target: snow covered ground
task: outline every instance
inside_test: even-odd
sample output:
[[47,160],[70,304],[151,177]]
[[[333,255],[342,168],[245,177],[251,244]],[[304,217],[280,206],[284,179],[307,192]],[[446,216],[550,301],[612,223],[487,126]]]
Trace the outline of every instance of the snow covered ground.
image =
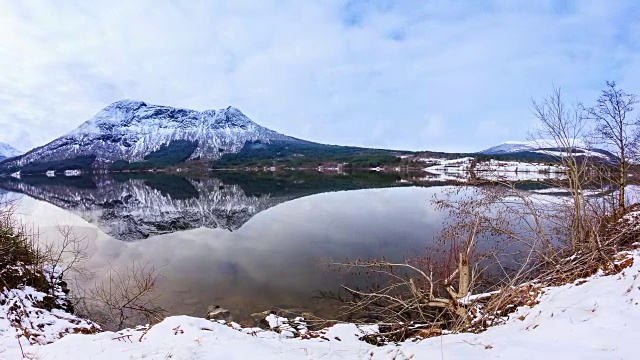
[[559,165],[552,165],[540,163],[535,163],[511,161],[500,161],[493,159],[485,162],[481,162],[477,164],[476,169],[478,171],[493,171],[516,172],[521,172],[540,173],[544,172],[559,173],[563,172],[563,168]]
[[472,172],[479,178],[490,180],[517,181],[541,181],[560,178],[564,176],[562,167],[558,165],[552,165],[540,163],[534,163],[510,161],[499,161],[494,159],[473,164],[475,160],[472,156],[450,160],[430,158],[421,160],[432,165],[426,167],[424,170],[429,173],[437,176],[431,177],[438,180],[467,181]]
[[422,159],[422,161],[433,164],[435,165],[428,166],[425,170],[442,170],[463,171],[467,171],[471,169],[471,164],[474,158],[470,157],[462,157],[464,158],[452,159],[435,159],[437,158]]
[[562,166],[558,165],[552,165],[540,163],[532,163],[512,161],[500,161],[493,159],[491,161],[478,163],[475,169],[478,176],[485,179],[490,180],[517,181],[543,181],[553,179],[558,179],[564,177],[564,170]]
[[372,328],[360,329],[352,324],[337,325],[329,329],[322,337],[309,339],[288,338],[283,334],[256,329],[240,329],[203,319],[184,316],[172,316],[149,329],[125,330],[117,333],[106,332],[90,335],[68,335],[47,345],[31,345],[23,338],[17,339],[14,332],[7,328],[7,321],[0,321],[0,359],[22,359],[21,344],[26,357],[30,359],[264,359],[377,359],[385,360],[428,359],[639,359],[640,353],[637,342],[640,331],[640,251],[627,254],[634,260],[634,264],[613,276],[598,275],[563,286],[545,289],[538,304],[532,308],[524,307],[511,314],[505,324],[494,327],[480,334],[456,334],[376,347],[357,339]]

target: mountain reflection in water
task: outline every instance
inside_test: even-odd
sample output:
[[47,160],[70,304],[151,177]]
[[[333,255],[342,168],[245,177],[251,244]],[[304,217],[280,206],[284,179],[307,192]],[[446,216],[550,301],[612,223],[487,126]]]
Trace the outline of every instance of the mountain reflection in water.
[[114,238],[125,241],[137,240],[156,235],[202,227],[223,229],[235,231],[258,213],[281,203],[301,197],[323,192],[399,185],[396,176],[387,174],[333,175],[321,176],[305,174],[287,174],[277,177],[270,174],[251,175],[246,173],[217,173],[215,178],[210,176],[190,178],[164,174],[118,173],[113,175],[68,177],[24,177],[20,180],[11,178],[0,178],[0,187],[12,192],[23,193],[31,197],[48,202],[78,215]]
[[111,265],[118,269],[134,262],[159,267],[162,276],[160,305],[173,314],[203,316],[208,306],[216,304],[231,310],[235,320],[250,322],[250,314],[274,308],[302,308],[322,316],[334,316],[336,311],[333,305],[315,299],[320,291],[336,291],[342,283],[352,287],[363,286],[363,278],[332,271],[325,264],[330,259],[338,261],[384,257],[390,261],[425,255],[426,249],[442,226],[444,214],[434,209],[430,201],[443,187],[409,187],[394,174],[365,173],[352,175],[291,173],[279,174],[217,173],[213,176],[182,177],[173,175],[123,173],[91,177],[24,177],[20,179],[0,178],[0,190],[25,194],[20,203],[20,212],[25,220],[39,227],[41,238],[56,242],[56,225],[71,224],[77,234],[86,238],[91,256],[87,265],[99,279]]
[[[251,313],[276,308],[304,308],[319,315],[332,316],[336,309],[324,302],[314,300],[320,291],[335,291],[343,283],[357,287],[363,279],[331,271],[322,261],[380,257],[395,259],[422,254],[442,223],[442,215],[432,209],[429,199],[440,189],[411,187],[370,189],[357,191],[336,191],[341,190],[397,186],[396,178],[338,175],[334,177],[293,175],[282,177],[266,176],[259,178],[242,174],[217,174],[218,178],[187,179],[162,175],[58,179],[24,178],[20,181],[3,179],[1,188],[26,194],[20,202],[20,210],[25,220],[39,226],[41,237],[54,242],[57,235],[55,227],[61,223],[73,225],[76,232],[87,239],[91,256],[88,266],[100,278],[109,266],[122,267],[134,261],[158,267],[163,277],[160,304],[172,314],[203,315],[209,305],[217,304],[230,309],[236,320],[248,321]],[[74,186],[68,186],[67,180],[74,181]]]

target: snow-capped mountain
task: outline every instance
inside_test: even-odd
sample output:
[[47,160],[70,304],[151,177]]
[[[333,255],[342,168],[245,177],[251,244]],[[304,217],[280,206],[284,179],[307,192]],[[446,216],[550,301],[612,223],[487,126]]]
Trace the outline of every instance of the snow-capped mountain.
[[7,158],[18,156],[22,154],[22,152],[21,152],[10,145],[3,142],[0,142],[0,160]]
[[281,134],[256,124],[235,107],[218,110],[197,111],[150,104],[140,101],[122,100],[108,106],[74,130],[41,147],[31,150],[14,161],[4,163],[4,167],[20,167],[33,162],[49,161],[67,159],[83,155],[96,155],[96,165],[112,162],[116,160],[141,161],[147,155],[174,140],[184,140],[197,142],[197,146],[189,158],[216,159],[229,152],[234,153],[239,151],[247,141],[264,141],[279,140],[302,141]]
[[[492,155],[520,155],[524,154],[544,156],[557,158],[565,155],[566,151],[559,148],[557,144],[551,140],[540,139],[531,141],[508,141],[503,143],[478,152],[479,154]],[[585,146],[583,142],[577,139],[569,142],[575,144],[573,152],[579,156],[585,156],[602,159],[603,161],[616,162],[617,157],[608,151],[601,149]]]
[[[507,141],[479,152],[482,154],[499,154],[519,152],[530,151],[535,151],[540,149],[557,148],[558,146],[556,141],[548,139],[537,139],[539,140],[523,141]],[[582,149],[587,147],[584,142],[578,139],[570,139],[566,142],[572,144],[577,148]]]
[[479,153],[484,154],[500,154],[516,152],[528,151],[535,150],[537,146],[531,142],[519,141],[508,141],[503,143],[489,148],[479,152]]

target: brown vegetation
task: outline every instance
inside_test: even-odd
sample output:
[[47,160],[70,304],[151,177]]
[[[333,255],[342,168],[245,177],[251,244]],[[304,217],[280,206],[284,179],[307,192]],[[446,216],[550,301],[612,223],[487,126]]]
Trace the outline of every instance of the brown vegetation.
[[[439,235],[440,257],[433,256],[433,249],[424,257],[397,263],[378,260],[361,261],[339,264],[345,271],[356,271],[380,275],[375,286],[368,290],[345,288],[349,296],[344,305],[345,315],[364,313],[381,325],[382,333],[370,341],[400,340],[414,336],[432,336],[448,331],[481,331],[502,321],[519,306],[535,304],[545,286],[573,282],[602,270],[606,273],[615,273],[630,265],[629,258],[619,254],[638,243],[640,229],[637,205],[629,206],[625,199],[630,158],[638,152],[638,120],[631,119],[635,97],[620,90],[612,83],[608,83],[595,107],[588,108],[580,104],[568,106],[559,88],[555,90],[546,98],[532,103],[533,112],[538,121],[538,127],[532,137],[545,140],[546,144],[539,146],[552,148],[565,172],[561,178],[550,181],[549,186],[567,195],[560,196],[521,190],[516,183],[496,178],[450,189],[434,200],[436,207],[448,214],[447,223]],[[588,148],[595,144],[610,150],[621,160],[613,164],[574,150],[578,148]]]

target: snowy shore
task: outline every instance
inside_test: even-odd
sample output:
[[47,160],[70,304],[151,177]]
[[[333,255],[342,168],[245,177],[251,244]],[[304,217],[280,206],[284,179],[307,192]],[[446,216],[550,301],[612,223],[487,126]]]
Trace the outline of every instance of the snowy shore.
[[[222,324],[204,319],[184,316],[172,316],[150,328],[97,333],[88,335],[70,334],[45,345],[31,344],[23,337],[17,338],[4,315],[6,308],[0,307],[0,359],[35,359],[279,359],[454,359],[638,359],[638,351],[636,342],[640,326],[640,252],[636,250],[628,255],[634,260],[632,265],[618,274],[609,276],[599,275],[567,285],[545,289],[540,298],[540,303],[532,308],[522,307],[510,315],[505,324],[493,327],[482,333],[453,334],[377,347],[360,340],[361,336],[376,329],[371,327],[360,328],[352,324],[340,324],[327,329],[321,336],[308,339],[288,338],[286,332],[279,333],[255,328],[243,329],[231,324]],[[70,323],[69,315],[39,313],[49,339],[55,339],[61,322]]]

